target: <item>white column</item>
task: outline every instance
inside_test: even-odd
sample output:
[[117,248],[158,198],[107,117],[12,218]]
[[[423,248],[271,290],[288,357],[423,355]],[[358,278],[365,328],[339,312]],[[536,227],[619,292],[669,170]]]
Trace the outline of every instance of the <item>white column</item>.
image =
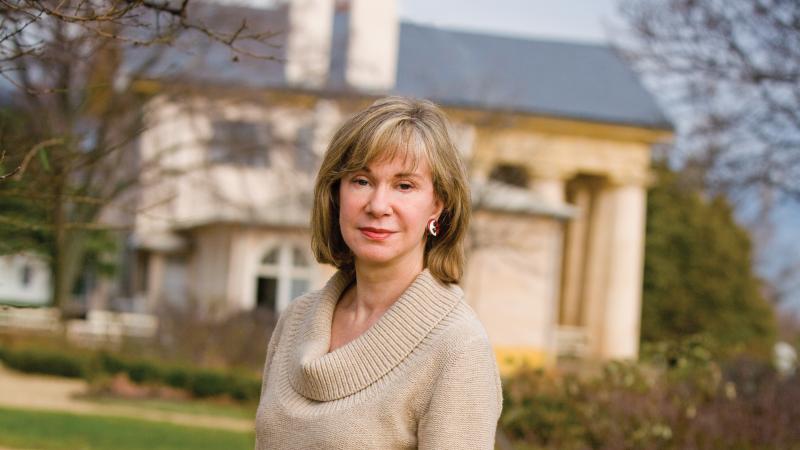
[[333,25],[334,0],[290,0],[289,5],[289,27],[286,49],[286,60],[285,73],[287,81],[291,84],[307,87],[322,87],[327,80],[329,67]]
[[384,91],[395,87],[397,67],[399,35],[399,26],[396,0],[351,0],[350,9],[346,75],[347,82],[352,86],[361,89],[371,91]]
[[606,296],[604,316],[604,329],[601,354],[607,358],[634,358],[638,356],[640,330],[646,207],[646,189],[638,183],[619,184],[608,187],[610,204],[613,209],[612,227],[609,231],[610,255],[608,278],[606,285]]
[[603,358],[603,342],[606,326],[605,319],[607,283],[610,270],[615,270],[611,267],[612,255],[614,250],[609,238],[610,230],[613,225],[613,211],[611,205],[611,195],[607,189],[598,184],[592,193],[591,208],[588,220],[588,239],[586,246],[583,294],[580,312],[580,322],[585,328],[588,336],[589,356],[593,358]]
[[157,252],[152,252],[149,256],[147,270],[147,284],[146,288],[147,296],[147,308],[148,312],[155,312],[162,297],[164,274],[166,258],[164,254]]
[[[561,295],[561,283],[563,263],[564,233],[565,226],[564,222],[554,222],[552,226],[548,244],[545,250],[548,261],[549,273],[546,291],[547,305],[547,320],[548,324],[546,336],[548,349],[552,349],[554,354],[557,350],[557,329],[559,322],[559,307]],[[531,181],[531,188],[547,205],[558,206],[565,204],[565,174],[556,170],[545,172],[537,171]]]
[[560,324],[574,326],[581,326],[582,299],[584,290],[584,272],[586,265],[586,251],[587,235],[589,228],[589,217],[591,201],[590,187],[585,184],[575,185],[573,204],[578,210],[578,216],[573,218],[567,225],[565,243],[564,261],[563,268]]
[[261,248],[256,237],[250,229],[237,228],[231,234],[229,261],[229,269],[226,279],[225,297],[226,301],[226,308],[232,311],[249,310],[255,307],[255,296],[256,274],[261,255],[257,253]]

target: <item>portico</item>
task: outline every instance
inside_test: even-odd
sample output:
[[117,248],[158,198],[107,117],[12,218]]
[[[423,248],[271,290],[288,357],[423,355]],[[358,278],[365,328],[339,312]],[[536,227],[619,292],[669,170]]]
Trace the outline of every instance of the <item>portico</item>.
[[[535,122],[520,130],[521,118],[514,130],[478,129],[473,164],[477,178],[491,181],[492,168],[499,164],[518,167],[529,175],[528,184],[518,187],[520,195],[527,195],[527,207],[522,210],[511,205],[492,204],[492,213],[484,212],[485,205],[476,204],[476,233],[482,235],[500,230],[489,249],[484,249],[485,239],[474,242],[470,263],[481,267],[482,282],[470,281],[468,285],[483,302],[475,307],[494,339],[501,363],[526,360],[534,364],[554,361],[557,355],[599,359],[636,357],[638,353],[647,185],[649,178],[650,146],[666,136],[663,132],[637,133],[628,127],[558,123],[550,120],[546,126]],[[492,297],[498,297],[497,306],[490,306]],[[529,224],[524,231],[516,222]]]

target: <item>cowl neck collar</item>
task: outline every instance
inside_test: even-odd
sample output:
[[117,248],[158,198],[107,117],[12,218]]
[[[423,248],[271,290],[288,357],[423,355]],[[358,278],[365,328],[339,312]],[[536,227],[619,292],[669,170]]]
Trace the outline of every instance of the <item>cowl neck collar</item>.
[[428,334],[455,306],[464,294],[457,285],[440,283],[425,268],[391,307],[369,328],[357,338],[329,353],[332,320],[335,307],[344,290],[354,281],[352,275],[339,271],[331,278],[323,289],[311,295],[316,296],[306,316],[300,319],[297,327],[293,330],[289,352],[288,373],[290,383],[296,392],[310,399],[320,401],[331,401],[351,395],[374,383],[403,361]]

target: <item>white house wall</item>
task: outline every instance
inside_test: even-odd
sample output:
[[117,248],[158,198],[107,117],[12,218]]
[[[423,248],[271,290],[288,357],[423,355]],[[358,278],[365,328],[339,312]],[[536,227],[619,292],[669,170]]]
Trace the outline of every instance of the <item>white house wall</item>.
[[[315,168],[296,169],[291,161],[301,127],[311,127],[311,151],[319,158],[323,154],[332,134],[346,116],[333,100],[318,100],[312,108],[260,105],[253,103],[196,99],[180,106],[160,96],[147,107],[147,129],[140,140],[143,165],[153,169],[142,172],[143,186],[139,206],[144,211],[136,217],[136,233],[141,236],[155,235],[177,229],[218,222],[237,222],[279,225],[307,225],[310,192],[314,184]],[[207,145],[211,138],[213,118],[248,121],[269,126],[274,139],[269,149],[271,160],[269,167],[248,167],[206,162]],[[466,125],[454,126],[454,135],[466,157],[470,156],[475,128]]]
[[474,225],[470,236],[468,269],[465,275],[463,285],[469,301],[485,326],[497,353],[524,356],[533,364],[549,363],[555,353],[555,328],[559,297],[558,287],[561,265],[562,223],[551,218],[483,211],[477,211],[475,215]]
[[[49,267],[44,260],[35,256],[26,254],[16,254],[0,256],[0,303],[8,303],[33,306],[44,305],[49,302],[51,294]],[[23,273],[27,265],[29,277],[27,283],[23,283]]]
[[187,261],[190,267],[188,272],[189,276],[188,291],[192,300],[197,301],[209,306],[216,304],[215,308],[219,310],[227,308],[226,304],[231,299],[228,290],[228,279],[231,268],[231,253],[232,239],[231,230],[226,227],[211,227],[197,230],[194,235],[192,252]]
[[[149,105],[147,122],[151,125],[141,138],[142,165],[154,169],[142,172],[143,184],[140,206],[145,212],[137,216],[136,230],[139,235],[166,232],[178,228],[219,221],[268,222],[287,223],[307,222],[307,214],[296,209],[297,196],[308,190],[313,181],[312,174],[296,170],[280,155],[291,155],[299,128],[315,119],[314,112],[298,108],[262,107],[250,104],[196,100],[190,105],[179,106],[160,97]],[[274,148],[264,149],[275,156],[270,167],[245,167],[222,164],[210,164],[206,162],[206,148],[211,136],[212,116],[232,120],[243,120],[269,125],[275,137]]]

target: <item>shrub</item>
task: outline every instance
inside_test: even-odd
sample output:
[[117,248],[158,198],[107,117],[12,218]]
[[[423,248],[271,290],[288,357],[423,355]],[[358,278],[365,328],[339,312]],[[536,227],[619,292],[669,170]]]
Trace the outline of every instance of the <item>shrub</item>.
[[704,334],[721,352],[731,355],[746,352],[764,357],[770,355],[777,331],[773,308],[762,293],[762,283],[754,272],[751,237],[735,220],[732,207],[723,196],[707,200],[703,194],[685,181],[685,173],[672,172],[663,161],[653,165],[658,182],[648,191],[643,280],[641,338],[644,343],[673,340],[678,341],[691,334]]
[[189,390],[194,396],[201,397],[207,397],[219,395],[227,393],[227,389],[230,385],[227,375],[215,371],[205,370],[201,370],[192,374],[189,381]]
[[3,363],[13,369],[25,372],[45,374],[76,378],[84,377],[88,371],[88,361],[82,357],[52,350],[41,350],[27,349],[12,351],[9,349],[5,349],[0,353]]
[[189,386],[191,377],[191,371],[188,369],[180,367],[173,367],[166,370],[164,377],[164,382],[169,386],[179,389],[189,390]]
[[256,401],[259,399],[261,386],[261,379],[250,376],[239,374],[235,374],[231,376],[230,382],[231,382],[228,392],[231,396],[233,398],[240,401]]
[[130,363],[126,371],[130,379],[134,382],[139,384],[148,383],[160,383],[164,381],[163,371],[154,363],[146,361],[137,361]]
[[160,384],[186,390],[196,397],[208,397],[226,395],[238,401],[257,401],[260,391],[260,377],[245,373],[170,365],[165,363],[150,360],[129,358],[106,352],[87,354],[31,347],[18,349],[0,346],[0,359],[11,368],[25,372],[42,373],[72,377],[82,377],[88,380],[108,378],[109,375],[124,373],[132,381],[138,384]]
[[179,306],[165,301],[160,305],[157,345],[150,348],[138,349],[162,358],[176,359],[200,366],[246,367],[253,370],[260,370],[263,366],[267,345],[277,319],[275,314],[262,308],[251,311],[243,311],[231,315],[210,309],[205,303],[190,300]]
[[113,374],[125,372],[127,368],[126,362],[121,358],[113,354],[106,352],[101,352],[97,354],[96,363],[97,361],[96,368],[99,372],[104,373]]
[[731,359],[721,363],[703,344],[703,340],[692,339],[671,345],[663,345],[648,349],[646,361],[638,363],[607,363],[600,372],[592,374],[575,374],[526,370],[504,380],[504,408],[500,423],[505,433],[522,448],[549,449],[710,449],[727,448],[750,449],[779,449],[798,448],[800,435],[800,377],[783,378],[766,362],[755,359]]

